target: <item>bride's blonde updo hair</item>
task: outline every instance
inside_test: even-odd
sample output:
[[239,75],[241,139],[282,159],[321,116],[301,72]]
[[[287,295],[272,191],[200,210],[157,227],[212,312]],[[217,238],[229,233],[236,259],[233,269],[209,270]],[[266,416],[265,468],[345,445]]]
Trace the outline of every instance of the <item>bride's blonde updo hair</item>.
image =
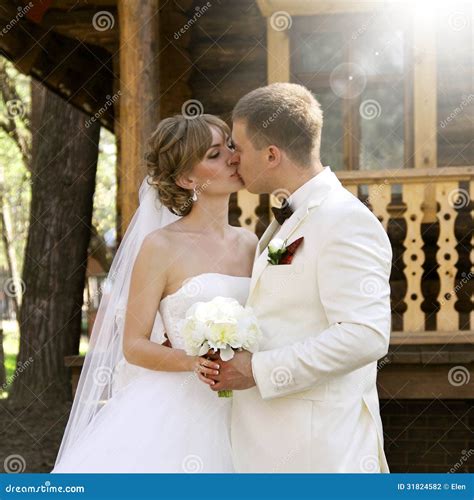
[[189,173],[196,164],[203,160],[205,154],[212,144],[212,135],[209,127],[213,126],[221,131],[225,140],[230,134],[230,129],[224,121],[213,115],[203,114],[189,119],[182,115],[176,115],[162,120],[151,136],[148,143],[149,149],[145,157],[149,176],[151,177],[150,184],[154,185],[157,190],[161,203],[176,215],[184,216],[190,213],[193,203],[192,199],[193,191],[181,187],[176,184],[176,180],[181,176]]

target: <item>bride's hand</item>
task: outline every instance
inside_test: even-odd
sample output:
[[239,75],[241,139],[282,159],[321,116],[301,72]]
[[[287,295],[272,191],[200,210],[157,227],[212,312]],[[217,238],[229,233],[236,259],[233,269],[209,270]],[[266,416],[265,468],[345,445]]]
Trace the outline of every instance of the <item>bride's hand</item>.
[[210,359],[208,359],[205,357],[195,357],[193,363],[193,371],[198,375],[219,375],[219,368],[220,368],[219,364]]

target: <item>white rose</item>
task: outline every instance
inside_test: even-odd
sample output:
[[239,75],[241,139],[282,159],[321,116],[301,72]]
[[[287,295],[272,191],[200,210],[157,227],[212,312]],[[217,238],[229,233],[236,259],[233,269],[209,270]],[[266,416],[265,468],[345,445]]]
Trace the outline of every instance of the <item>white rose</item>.
[[242,348],[250,352],[257,352],[262,335],[262,333],[258,325],[257,321],[255,317],[251,311],[247,311],[246,316],[242,318],[239,322],[238,327],[238,335],[240,343]]
[[[205,345],[207,348],[206,335],[206,331],[205,327],[202,323],[192,318],[184,321],[181,327],[181,332],[183,336],[185,343],[185,350],[188,355],[196,356],[201,354]],[[205,352],[209,351],[206,347]]]
[[228,344],[232,347],[239,347],[237,332],[236,322],[214,322],[209,328],[207,334],[207,339],[211,347],[215,349],[224,349]]
[[271,253],[275,253],[285,248],[285,241],[279,238],[273,238],[275,239],[271,240],[268,246]]

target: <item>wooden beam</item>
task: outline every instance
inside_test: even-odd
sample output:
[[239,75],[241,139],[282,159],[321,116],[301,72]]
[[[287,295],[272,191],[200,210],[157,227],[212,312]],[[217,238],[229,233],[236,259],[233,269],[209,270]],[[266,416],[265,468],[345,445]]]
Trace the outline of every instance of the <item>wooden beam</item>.
[[436,345],[470,344],[474,344],[474,330],[469,330],[441,331],[418,331],[414,332],[410,331],[395,331],[391,333],[390,341],[390,345],[396,346],[401,345]]
[[465,166],[461,167],[449,167],[418,169],[404,169],[401,167],[397,169],[390,169],[375,171],[363,171],[347,172],[339,171],[335,172],[339,180],[343,183],[358,185],[381,183],[394,184],[419,183],[436,183],[437,180],[442,181],[470,181],[474,176],[474,166]]
[[379,371],[377,381],[379,399],[394,399],[398,400],[405,399],[474,399],[474,378],[468,375],[473,372],[474,363],[464,363],[460,366],[455,363],[437,364],[389,364]]
[[78,41],[55,32],[52,27],[47,28],[43,25],[38,25],[30,21],[23,16],[18,16],[18,11],[9,0],[0,0],[0,23],[5,30],[0,39],[0,54],[9,59],[19,71],[34,78],[74,106],[94,117],[91,121],[100,121],[102,125],[109,129],[113,129],[114,101],[112,94],[112,74],[109,53],[101,47],[88,46]]
[[388,2],[382,1],[367,1],[345,0],[328,0],[324,1],[306,0],[257,0],[257,3],[263,16],[269,17],[274,13],[280,11],[286,12],[292,16],[299,16],[343,13],[352,12],[363,12],[379,10],[387,7]]
[[134,0],[118,0],[118,7],[120,30],[120,123],[119,127],[120,139],[120,164],[119,169],[120,181],[121,233],[124,233],[138,205],[138,189],[146,174],[144,158],[149,137],[157,125],[160,117],[159,98],[159,0],[141,0],[139,10]]

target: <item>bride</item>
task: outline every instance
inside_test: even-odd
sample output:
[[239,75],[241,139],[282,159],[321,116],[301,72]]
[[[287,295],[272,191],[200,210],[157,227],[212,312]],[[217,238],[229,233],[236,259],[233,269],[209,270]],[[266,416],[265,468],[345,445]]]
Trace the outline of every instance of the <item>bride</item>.
[[204,115],[190,119],[178,115],[163,120],[151,137],[147,158],[148,174],[139,191],[140,204],[124,237],[107,278],[72,409],[56,462],[53,473],[84,473],[229,472],[233,471],[229,434],[231,398],[220,398],[197,378],[197,373],[215,374],[219,363],[205,357],[186,356],[178,324],[193,303],[210,300],[218,295],[232,297],[245,305],[257,239],[250,231],[228,225],[228,207],[230,194],[242,188],[228,126],[216,116]]

